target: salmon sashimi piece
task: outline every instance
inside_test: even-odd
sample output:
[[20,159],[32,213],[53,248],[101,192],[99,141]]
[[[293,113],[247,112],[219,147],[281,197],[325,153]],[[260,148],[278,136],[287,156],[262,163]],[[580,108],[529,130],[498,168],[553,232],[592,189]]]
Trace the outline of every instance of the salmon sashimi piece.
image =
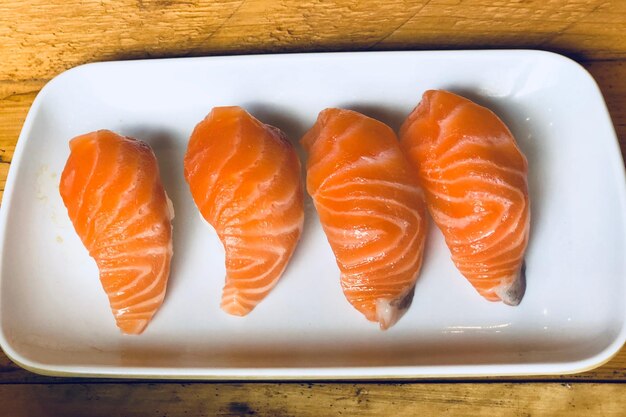
[[117,325],[124,334],[139,334],[144,330],[164,300],[172,255],[172,227],[173,209],[162,185],[155,155],[147,144],[131,138],[120,136],[108,130],[101,130],[76,137],[70,141],[70,154],[62,174],[59,187],[60,193],[76,232],[99,268],[101,283],[108,297]]
[[353,111],[338,109],[326,109],[320,113],[314,126],[300,141],[308,153],[307,170],[307,189],[313,199],[322,225],[339,267],[341,284],[344,294],[349,302],[370,321],[379,323],[381,329],[386,329],[396,323],[410,306],[418,273],[421,267],[427,225],[422,191],[419,187],[414,169],[406,158],[392,129],[380,122]]
[[277,283],[293,253],[302,232],[304,216],[302,182],[300,176],[300,163],[294,148],[279,129],[263,124],[239,107],[216,107],[196,127],[191,136],[184,162],[184,173],[194,200],[205,220],[214,227],[225,249],[226,279],[220,308],[229,314],[243,316],[252,311],[259,302],[263,300]]
[[435,222],[442,231],[456,266],[482,296],[491,301],[502,301],[510,306],[519,304],[525,292],[525,278],[522,270],[523,260],[529,237],[530,207],[527,180],[527,160],[518,147],[512,134],[504,123],[491,111],[467,99],[446,91],[431,90],[424,94],[421,102],[409,116],[401,128],[401,142],[411,161],[418,169],[420,183],[424,187],[428,208]]

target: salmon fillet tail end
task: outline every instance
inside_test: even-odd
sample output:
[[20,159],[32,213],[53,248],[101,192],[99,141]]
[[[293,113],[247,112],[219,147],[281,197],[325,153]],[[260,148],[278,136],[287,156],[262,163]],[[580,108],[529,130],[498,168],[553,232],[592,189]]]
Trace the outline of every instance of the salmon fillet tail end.
[[398,322],[408,310],[412,302],[414,294],[414,286],[405,296],[392,300],[385,298],[378,298],[376,301],[376,316],[373,321],[378,322],[381,330],[387,330]]
[[519,305],[524,296],[526,289],[525,264],[524,264],[516,275],[511,276],[509,279],[503,279],[501,284],[495,289],[495,292],[501,301],[508,305],[513,306]]

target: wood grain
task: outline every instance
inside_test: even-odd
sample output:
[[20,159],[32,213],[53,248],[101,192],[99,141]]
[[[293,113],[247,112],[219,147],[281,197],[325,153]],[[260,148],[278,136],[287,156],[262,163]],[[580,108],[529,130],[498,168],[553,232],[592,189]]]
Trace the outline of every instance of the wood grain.
[[93,417],[138,416],[272,416],[280,417],[295,416],[301,417],[325,415],[394,416],[444,415],[449,416],[519,416],[586,417],[590,416],[623,417],[626,409],[626,384],[466,384],[275,384],[253,383],[245,384],[99,384],[15,385],[0,388],[0,401],[6,416],[89,416]]
[[347,1],[253,0],[115,0],[67,0],[59,3],[46,0],[3,0],[0,5],[0,81],[25,81],[50,78],[64,70],[85,62],[146,57],[269,52],[337,50],[473,48],[480,47],[530,47],[566,52],[580,59],[597,58],[610,59],[626,57],[626,2],[622,0],[432,0]]
[[[623,155],[626,151],[626,0],[391,0],[387,1],[359,0],[115,0],[1,0],[0,5],[0,198],[23,120],[38,91],[50,79],[64,70],[88,62],[122,59],[250,53],[355,50],[424,49],[528,47],[562,52],[582,62],[596,79],[604,95],[620,141]],[[599,368],[581,374],[551,377],[492,379],[444,383],[429,381],[398,383],[154,383],[44,377],[20,369],[0,351],[0,416],[249,416],[377,415],[516,416],[625,416],[626,411],[626,346],[614,359]]]

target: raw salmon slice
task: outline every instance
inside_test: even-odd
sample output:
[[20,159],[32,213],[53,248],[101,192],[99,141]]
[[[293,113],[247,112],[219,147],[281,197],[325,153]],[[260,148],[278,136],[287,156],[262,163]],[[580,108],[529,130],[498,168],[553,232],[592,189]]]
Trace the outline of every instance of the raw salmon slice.
[[456,266],[482,296],[491,301],[502,301],[510,306],[519,304],[525,292],[525,279],[522,269],[524,253],[528,243],[530,214],[527,180],[527,160],[519,149],[511,132],[493,112],[467,99],[446,91],[432,91],[425,92],[420,104],[409,116],[401,128],[401,142],[409,158],[418,169],[420,181],[425,190],[428,209],[444,236]]
[[394,325],[410,306],[418,273],[421,267],[427,224],[425,218],[425,204],[414,170],[404,155],[394,132],[385,124],[353,111],[337,109],[326,109],[319,114],[316,124],[300,141],[308,153],[307,170],[307,190],[313,198],[322,225],[339,267],[341,284],[344,294],[349,302],[370,321],[379,323],[382,330]]
[[108,130],[101,130],[76,137],[70,141],[70,154],[61,177],[59,189],[70,218],[78,235],[98,266],[102,285],[108,297],[117,325],[124,334],[140,334],[164,301],[172,254],[172,226],[173,210],[162,185],[155,156],[148,145],[137,140],[120,136]]
[[244,316],[266,297],[282,275],[301,235],[304,216],[302,183],[300,177],[300,162],[293,147],[280,130],[260,122],[240,107],[216,107],[196,127],[191,136],[184,162],[184,172],[194,200],[205,220],[214,227],[225,249],[226,276],[221,305],[224,311],[233,315]]

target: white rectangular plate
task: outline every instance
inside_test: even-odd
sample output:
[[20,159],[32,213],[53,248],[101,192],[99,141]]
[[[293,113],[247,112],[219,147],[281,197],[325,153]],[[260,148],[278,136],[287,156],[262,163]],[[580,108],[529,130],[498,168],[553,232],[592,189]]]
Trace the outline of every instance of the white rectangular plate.
[[[583,68],[563,56],[537,51],[453,51],[429,52],[342,53],[220,57],[99,63],[73,68],[48,83],[35,100],[19,138],[1,208],[0,328],[2,348],[14,361],[31,370],[45,374],[175,378],[381,378],[568,373],[589,369],[609,359],[626,339],[626,208],[624,168],[614,131],[598,86]],[[230,317],[219,309],[224,274],[223,250],[213,231],[202,222],[183,178],[182,161],[190,131],[214,106],[241,105],[262,121],[283,129],[295,144],[324,107],[351,107],[397,128],[427,88],[457,91],[491,108],[509,125],[529,161],[532,216],[531,238],[526,258],[528,289],[520,307],[485,302],[455,269],[440,233],[433,226],[429,235],[424,264],[410,311],[386,333],[367,321],[345,301],[338,281],[339,272],[311,203],[307,201],[305,230],[297,251],[278,287],[246,318]],[[58,180],[69,153],[68,142],[74,135],[105,128],[148,142],[157,153],[165,186],[175,205],[173,269],[165,303],[142,336],[123,336],[116,328],[94,264],[74,232],[58,192]]]

